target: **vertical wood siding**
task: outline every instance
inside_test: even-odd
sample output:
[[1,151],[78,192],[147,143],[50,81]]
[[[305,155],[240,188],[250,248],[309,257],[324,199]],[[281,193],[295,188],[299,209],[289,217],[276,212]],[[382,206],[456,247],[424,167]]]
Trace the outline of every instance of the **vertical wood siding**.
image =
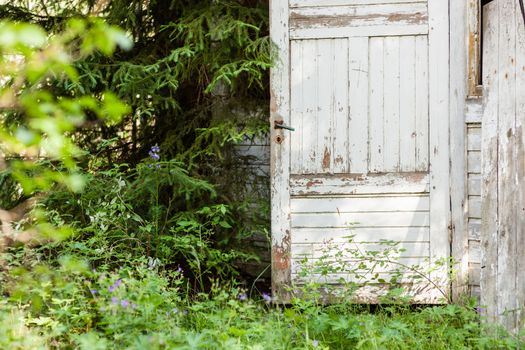
[[481,265],[481,301],[486,307],[489,320],[498,322],[511,331],[517,331],[523,324],[523,308],[525,304],[525,295],[523,287],[523,270],[525,259],[523,252],[525,241],[524,225],[525,219],[525,161],[524,132],[522,126],[524,121],[523,106],[525,102],[525,91],[522,86],[525,76],[524,48],[525,38],[523,34],[525,30],[517,2],[512,0],[499,0],[486,5],[487,19],[484,27],[485,45],[483,68],[485,76],[485,108],[483,118],[482,143],[482,173],[481,244],[482,248]]
[[451,286],[453,301],[462,301],[468,292],[468,280],[469,276],[468,265],[468,234],[466,226],[467,220],[467,214],[465,209],[467,197],[466,138],[465,111],[468,105],[465,97],[468,93],[467,81],[468,53],[465,49],[467,45],[467,41],[470,36],[469,29],[465,24],[466,19],[479,14],[473,12],[466,1],[449,1],[450,39],[450,70],[449,74],[450,88],[449,94],[450,98],[450,194],[451,220],[451,255],[454,260],[454,267],[457,272]]

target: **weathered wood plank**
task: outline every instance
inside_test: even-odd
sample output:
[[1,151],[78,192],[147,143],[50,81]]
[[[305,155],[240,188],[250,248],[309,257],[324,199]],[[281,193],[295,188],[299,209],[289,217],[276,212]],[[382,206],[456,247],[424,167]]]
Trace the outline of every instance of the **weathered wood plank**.
[[[271,128],[271,139],[275,141],[278,137],[284,140],[282,143],[272,142],[271,163],[271,212],[272,220],[271,229],[272,251],[272,286],[273,296],[278,300],[285,301],[289,299],[288,288],[291,284],[291,273],[290,250],[291,246],[290,235],[289,206],[290,196],[289,186],[290,148],[289,135],[280,130]],[[270,0],[270,25],[271,39],[275,43],[279,57],[270,73],[271,96],[270,121],[272,125],[274,121],[282,121],[286,124],[290,123],[290,110],[289,37],[288,27],[289,11],[287,2]]]
[[[316,155],[313,167],[308,169],[310,173],[320,174],[325,173],[332,173],[333,163],[333,147],[335,140],[332,139],[332,131],[335,125],[334,112],[333,108],[336,101],[333,88],[337,81],[332,73],[337,69],[333,66],[336,54],[333,51],[333,40],[342,41],[346,39],[325,39],[323,40],[316,40],[317,44],[317,61],[316,68],[317,74],[313,79],[317,93],[318,100],[313,102],[316,108],[315,116],[316,120],[314,125],[317,136]],[[347,64],[342,64],[338,69],[346,71]]]
[[416,103],[416,80],[415,71],[416,61],[415,36],[405,36],[400,38],[400,87],[399,115],[400,121],[399,151],[400,157],[400,171],[407,172],[416,171],[416,125],[416,113],[415,109]]
[[269,163],[264,165],[259,164],[255,164],[255,165],[251,164],[244,166],[242,166],[242,168],[247,170],[247,171],[255,176],[260,177],[264,177],[269,179],[270,175],[270,165]]
[[481,264],[479,263],[469,263],[469,285],[474,286],[479,286],[480,284],[480,278]]
[[[303,95],[301,89],[304,74],[303,71],[303,60],[304,54],[302,41],[291,41],[290,46],[290,71],[291,77],[290,116],[291,124],[296,130],[290,134],[290,147],[291,159],[302,159],[303,149],[302,151],[303,128],[303,122],[305,113],[303,100]],[[303,172],[303,162],[295,161],[290,164],[292,174],[299,174]]]
[[469,196],[468,203],[469,217],[476,218],[481,218],[481,198],[478,196]]
[[479,241],[474,240],[470,240],[469,243],[469,261],[472,263],[481,263],[482,258],[481,257],[482,253],[481,252],[481,246]]
[[477,125],[475,126],[469,126],[467,129],[467,149],[470,151],[481,151],[481,125]]
[[335,195],[381,194],[385,195],[398,193],[402,194],[429,193],[429,178],[427,173],[393,173],[390,174],[352,175],[332,176],[304,176],[294,175],[290,178],[291,196],[321,195]]
[[[336,284],[334,285],[325,285],[319,292],[323,302],[329,303],[340,302],[350,302],[365,304],[377,304],[382,302],[392,288],[390,284],[368,284],[356,289],[352,288],[351,300],[348,300],[348,293],[344,294],[340,293],[342,286]],[[426,281],[422,281],[417,283],[410,283],[398,285],[405,291],[405,295],[410,297],[410,302],[416,304],[442,304],[447,302],[446,291],[442,291],[433,284]],[[296,295],[301,295],[300,291],[297,291]],[[327,286],[331,287],[328,290]]]
[[350,114],[349,119],[349,150],[350,172],[364,174],[368,172],[369,147],[368,141],[369,129],[368,116],[369,106],[368,102],[369,88],[369,40],[366,36],[362,38],[349,38],[349,110]]
[[516,70],[516,122],[515,141],[517,190],[516,195],[517,199],[516,208],[517,212],[516,221],[516,230],[517,234],[516,249],[516,289],[517,305],[521,306],[517,311],[516,316],[519,328],[525,326],[525,311],[523,307],[525,304],[525,277],[523,271],[525,271],[525,254],[522,253],[525,249],[525,26],[520,15],[520,11],[516,11]]
[[290,34],[292,39],[297,40],[333,38],[362,37],[385,37],[394,36],[417,35],[424,35],[428,34],[428,24],[409,24],[396,25],[392,24],[390,25],[364,26],[340,27],[330,27],[304,28],[292,30]]
[[[302,271],[303,273],[313,272],[311,267],[323,267],[323,263],[328,263],[333,269],[340,268],[338,272],[347,274],[351,271],[358,271],[362,273],[374,271],[380,273],[400,271],[406,271],[412,268],[421,273],[428,273],[429,267],[428,262],[425,262],[424,259],[411,257],[401,257],[397,256],[388,262],[386,261],[382,264],[378,264],[379,256],[375,262],[371,259],[366,259],[357,257],[352,259],[344,258],[339,259],[327,258],[317,259],[300,257],[292,259],[292,274],[296,274]],[[360,262],[364,262],[366,264],[366,268],[357,266]]]
[[476,298],[481,299],[481,291],[479,286],[470,286],[469,288],[471,296]]
[[498,77],[493,73],[498,71],[498,55],[499,29],[498,2],[493,1],[484,7],[485,19],[490,18],[490,21],[485,20],[483,24],[484,42],[483,50],[484,94],[484,110],[482,122],[482,151],[483,155],[482,162],[482,229],[481,244],[483,248],[481,278],[480,285],[482,290],[481,297],[481,304],[485,306],[487,321],[494,323],[497,319],[497,295],[496,290],[497,282],[498,228],[497,206],[498,200],[497,174],[498,168],[498,141],[497,137],[498,123]]
[[369,173],[382,172],[384,168],[384,133],[383,129],[384,125],[383,121],[384,119],[384,38],[379,37],[377,38],[370,38],[370,47],[369,52],[370,58],[369,73],[369,84],[370,88],[369,95],[369,150]]
[[332,28],[359,28],[368,27],[377,28],[395,26],[419,26],[428,24],[428,18],[427,7],[425,3],[404,3],[395,5],[389,4],[338,6],[292,8],[290,11],[290,31],[293,36],[302,30],[309,30]]
[[384,39],[384,101],[384,146],[383,151],[384,157],[383,172],[398,172],[400,159],[400,119],[399,115],[400,93],[400,56],[399,37],[388,37]]
[[428,212],[392,212],[387,214],[379,212],[360,212],[356,213],[291,213],[291,224],[293,228],[320,228],[324,227],[341,228],[376,227],[429,227],[431,218]]
[[303,74],[302,79],[297,85],[293,82],[293,86],[297,88],[302,95],[302,100],[304,112],[302,126],[302,159],[291,159],[292,163],[297,161],[302,162],[302,173],[307,174],[314,174],[318,168],[322,155],[318,154],[318,114],[318,96],[320,87],[318,83],[319,69],[318,44],[319,40],[302,40],[303,50],[303,55],[301,59],[303,66]]
[[386,197],[382,195],[371,197],[354,197],[296,198],[291,198],[291,212],[296,213],[322,213],[376,212],[385,212],[386,215],[391,212],[406,211],[430,211],[429,198],[427,195],[418,195],[392,196]]
[[499,125],[498,130],[498,206],[499,232],[497,268],[498,310],[501,322],[508,330],[515,330],[517,324],[516,315],[516,309],[521,306],[516,304],[515,285],[517,273],[516,254],[516,197],[517,190],[516,183],[516,154],[515,150],[516,88],[515,52],[516,42],[516,11],[518,11],[516,1],[510,0],[498,0],[500,18],[499,23],[499,84],[498,88],[500,92],[498,104]]
[[290,7],[313,7],[334,6],[357,5],[389,4],[412,3],[423,2],[421,3],[426,3],[426,0],[290,0]]
[[[469,97],[476,97],[481,95],[480,82],[480,56],[481,40],[482,36],[480,32],[481,4],[482,1],[478,0],[467,0],[462,3],[468,3],[468,12],[464,14],[463,21],[460,25],[464,27],[466,22],[468,31],[465,36],[468,41],[463,41],[463,50],[468,47],[468,88],[467,93]],[[460,41],[461,39],[454,35],[454,41]]]
[[294,244],[307,243],[322,243],[327,242],[336,243],[361,242],[377,242],[383,240],[390,240],[400,242],[429,242],[429,227],[391,227],[383,228],[379,227],[363,228],[355,228],[353,227],[349,229],[325,228],[300,228],[294,229]]
[[270,146],[262,145],[236,145],[235,148],[235,152],[238,157],[242,157],[246,159],[250,164],[255,165],[270,165]]
[[[308,271],[308,267],[304,273],[301,268],[292,271],[292,277],[295,284],[303,284],[309,281],[315,281],[325,286],[334,285],[340,285],[342,280],[346,283],[370,284],[372,282],[378,284],[381,279],[385,283],[391,283],[395,278],[395,282],[401,284],[406,284],[420,282],[423,278],[421,275],[412,271],[399,272],[395,274],[392,272],[365,272],[363,271],[341,272],[330,274],[319,274],[311,273],[303,276],[306,271]],[[426,267],[421,270],[430,270]]]
[[[430,185],[431,189],[430,198],[432,213],[430,220],[431,231],[430,236],[431,241],[430,248],[431,264],[435,264],[444,259],[450,258],[450,247],[449,236],[442,233],[449,232],[451,223],[450,204],[450,183],[449,178],[450,170],[449,161],[450,157],[449,142],[449,15],[449,3],[441,0],[428,0],[429,22],[429,93],[431,97],[429,105],[429,126],[431,150],[430,155]],[[431,278],[445,290],[449,284],[446,265],[431,273]]]
[[469,227],[469,240],[475,240],[480,241],[481,239],[481,219],[479,219],[469,218],[468,229]]
[[483,99],[478,97],[479,98],[470,98],[466,100],[466,104],[465,121],[468,125],[472,125],[474,126],[481,127],[481,124],[483,112]]
[[[324,244],[292,244],[292,255],[293,259],[309,258],[314,259],[327,258],[337,253],[341,260],[355,258],[357,253],[357,255],[363,255],[359,252],[369,251],[382,252],[389,249],[390,258],[403,257],[415,257],[428,258],[429,254],[429,242],[416,242],[412,243],[403,243],[397,246],[394,251],[390,245],[375,243],[343,243],[337,245],[338,250],[330,249],[330,245]],[[405,248],[402,250],[396,248],[401,248]]]
[[467,164],[468,172],[474,174],[480,174],[481,172],[481,161],[482,163],[481,156],[481,152],[479,151],[469,151],[467,154]]
[[481,196],[481,175],[479,174],[472,174],[472,173],[468,175],[468,195],[473,196]]
[[349,39],[333,39],[332,44],[331,81],[328,85],[332,87],[332,126],[330,131],[332,136],[331,154],[332,160],[332,164],[331,173],[347,173],[350,171],[349,148],[349,82],[344,78],[349,76]]
[[427,36],[418,36],[416,39],[416,63],[415,67],[416,73],[416,171],[428,171],[429,167],[429,99],[428,50],[428,40]]

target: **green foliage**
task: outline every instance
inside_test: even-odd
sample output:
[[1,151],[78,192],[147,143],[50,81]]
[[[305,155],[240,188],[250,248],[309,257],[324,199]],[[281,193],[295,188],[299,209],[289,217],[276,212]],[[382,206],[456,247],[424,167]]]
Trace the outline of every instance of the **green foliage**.
[[[52,174],[29,168],[19,168],[16,172],[34,180],[23,182],[30,192],[49,187],[56,182],[66,183],[73,190],[85,185],[80,176],[71,176],[69,182],[62,181],[67,174],[90,173],[88,188],[97,182],[92,177],[102,177],[117,164],[128,164],[126,180],[135,191],[135,198],[126,198],[125,204],[133,203],[132,211],[137,212],[143,221],[140,230],[122,240],[119,244],[129,243],[150,257],[176,254],[173,249],[161,248],[157,243],[180,237],[172,232],[180,229],[175,223],[184,216],[192,215],[199,223],[207,220],[199,209],[227,205],[229,218],[234,218],[231,229],[206,223],[206,245],[219,249],[229,260],[244,253],[231,253],[243,244],[239,238],[268,230],[268,181],[242,165],[244,160],[236,158],[233,145],[246,139],[262,135],[268,131],[268,71],[272,61],[270,41],[268,35],[268,10],[266,1],[191,1],[183,0],[161,1],[47,1],[29,5],[23,0],[15,0],[7,5],[0,5],[0,13],[5,17],[37,23],[54,33],[60,33],[79,18],[97,16],[90,27],[93,40],[84,37],[82,46],[75,41],[74,74],[50,74],[45,82],[45,92],[60,102],[78,101],[80,96],[92,96],[99,104],[86,103],[80,107],[86,116],[68,129],[60,129],[55,133],[70,136],[75,142],[68,145],[78,150],[68,158],[59,155],[58,159],[80,165],[71,170],[53,159],[50,166],[60,171]],[[184,169],[188,176],[171,176],[172,182],[153,190],[156,180],[164,181],[164,167],[158,171],[159,175],[144,176],[148,171],[143,162],[151,146],[160,144],[163,160],[174,165],[171,170]],[[60,211],[67,207],[56,201],[46,208],[60,216],[75,216],[79,232],[93,230],[89,220],[68,208],[66,213]],[[212,190],[189,191],[185,194],[174,193],[180,189],[188,190],[188,183],[177,183],[184,179],[214,185]],[[109,112],[126,112],[114,101],[117,97],[131,107],[120,120],[111,118],[99,119]],[[263,196],[251,194],[245,185],[247,176],[265,182],[263,186],[252,187],[263,192]],[[112,25],[119,25],[135,44],[130,50],[122,35]],[[111,43],[121,45],[124,50],[115,50],[110,58],[105,54],[114,48]],[[100,187],[101,191],[92,197],[106,198],[107,188]],[[82,53],[97,44],[99,51],[87,55]],[[139,222],[126,224],[127,231],[137,229]],[[103,34],[97,25],[104,22],[109,24]],[[253,211],[255,200],[266,210]],[[89,235],[76,235],[79,245]],[[20,114],[14,113],[13,120],[20,120]],[[144,244],[139,238],[149,237]],[[58,222],[70,222],[62,217]],[[101,212],[111,211],[103,206]]]
[[[119,124],[82,130],[77,137],[79,143],[95,154],[99,139],[116,138],[110,152],[105,153],[109,162],[137,164],[147,151],[148,147],[156,143],[164,147],[169,158],[176,158],[191,148],[200,130],[234,122],[241,131],[245,125],[258,121],[262,131],[269,128],[259,121],[266,121],[268,113],[268,71],[272,62],[270,41],[268,35],[268,8],[266,2],[257,0],[199,1],[176,0],[166,1],[126,1],[116,0],[100,2],[90,1],[82,4],[77,1],[41,2],[30,8],[21,0],[15,0],[11,5],[0,5],[0,12],[17,19],[31,20],[47,26],[51,30],[61,30],[69,17],[96,14],[110,23],[119,25],[131,35],[135,44],[131,51],[117,53],[111,58],[98,54],[88,56],[77,62],[78,79],[60,79],[51,83],[54,94],[59,96],[98,95],[107,90],[113,91],[133,109]],[[200,159],[201,163],[210,162],[208,158]]]
[[25,322],[26,314],[15,306],[9,305],[5,300],[0,303],[0,321],[2,325],[0,328],[0,348],[5,349],[20,350],[33,349],[37,350],[50,348],[46,344],[46,338],[41,335],[37,327],[28,327]]
[[122,31],[99,20],[82,21],[77,19],[68,21],[63,32],[48,38],[45,31],[37,25],[4,21],[0,23],[0,75],[4,80],[0,86],[0,109],[4,110],[0,115],[0,172],[9,168],[9,173],[27,194],[50,189],[54,183],[63,183],[76,192],[82,187],[82,179],[76,166],[76,159],[82,154],[71,138],[71,133],[85,122],[87,113],[91,113],[101,119],[111,123],[117,122],[129,110],[110,92],[103,92],[98,96],[79,96],[71,98],[60,98],[55,96],[47,89],[50,79],[63,79],[78,80],[78,74],[72,66],[74,60],[91,54],[96,51],[111,54],[115,49],[117,44],[129,48],[129,41]]
[[55,190],[45,201],[50,221],[59,226],[66,224],[78,232],[68,241],[43,248],[79,256],[96,266],[130,266],[138,259],[148,258],[152,266],[182,266],[187,267],[199,289],[203,289],[210,277],[221,277],[227,279],[236,273],[233,263],[239,259],[256,258],[236,250],[229,249],[221,242],[220,235],[227,235],[238,223],[233,218],[229,206],[222,204],[199,207],[199,199],[205,196],[212,198],[216,195],[214,188],[206,182],[190,177],[177,161],[147,160],[134,169],[123,165],[87,177],[86,189],[80,194]]

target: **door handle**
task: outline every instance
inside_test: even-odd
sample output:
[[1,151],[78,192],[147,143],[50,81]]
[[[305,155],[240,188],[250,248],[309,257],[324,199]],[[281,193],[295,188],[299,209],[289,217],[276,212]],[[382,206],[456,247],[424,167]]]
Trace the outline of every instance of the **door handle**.
[[285,125],[284,126],[284,122],[281,120],[275,120],[274,123],[274,128],[277,129],[285,129],[291,131],[295,131],[295,128]]

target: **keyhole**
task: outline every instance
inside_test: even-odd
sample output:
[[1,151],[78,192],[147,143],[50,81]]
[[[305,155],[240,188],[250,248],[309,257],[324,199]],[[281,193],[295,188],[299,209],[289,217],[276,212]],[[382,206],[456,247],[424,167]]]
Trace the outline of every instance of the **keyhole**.
[[281,144],[283,140],[283,137],[281,135],[277,135],[275,139],[276,143]]

